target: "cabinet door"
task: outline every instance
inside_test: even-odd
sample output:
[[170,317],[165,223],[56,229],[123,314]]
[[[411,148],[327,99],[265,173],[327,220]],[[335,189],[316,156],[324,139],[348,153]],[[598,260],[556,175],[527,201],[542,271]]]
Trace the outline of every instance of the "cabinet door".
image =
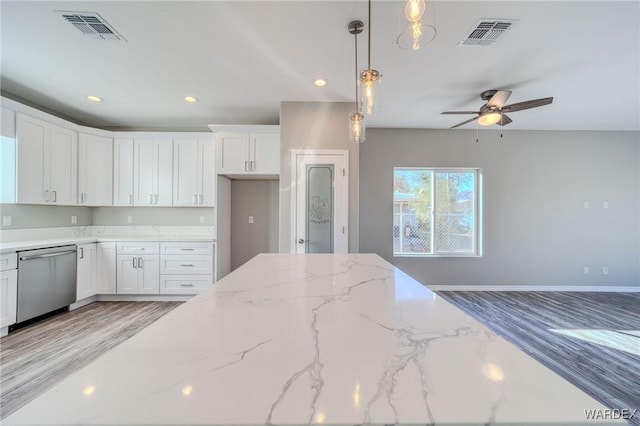
[[0,107],[1,117],[0,134],[2,138],[0,145],[0,204],[11,204],[16,203],[16,146],[15,123],[15,112],[4,107]]
[[116,294],[116,243],[97,243],[96,252],[96,294]]
[[134,144],[134,191],[133,193],[134,205],[147,206],[152,206],[154,201],[153,196],[155,194],[154,175],[157,169],[157,164],[156,143],[152,140],[135,139]]
[[154,206],[172,206],[173,196],[173,191],[172,187],[173,181],[173,141],[171,139],[156,141],[156,156],[154,174]]
[[[138,257],[140,256],[130,255],[117,255],[117,278],[116,282],[117,294],[138,294],[138,282],[139,268],[137,267]],[[134,266],[134,258],[135,260],[135,266]]]
[[173,162],[174,166],[173,193],[173,206],[193,206],[198,204],[199,200],[198,196],[199,169],[198,171],[199,155],[199,145],[197,139],[182,139],[178,140],[174,140]]
[[199,206],[214,207],[216,203],[216,184],[215,159],[215,141],[212,136],[207,139],[201,140],[199,145],[198,166],[199,171],[200,171],[198,179],[199,185]]
[[113,189],[112,181],[113,179],[113,141],[111,138],[93,135],[80,134],[78,144],[78,204],[89,206],[107,206],[112,205]]
[[159,269],[159,255],[146,255],[144,256],[140,256],[139,267],[140,274],[138,284],[138,293],[143,294],[159,294],[159,284],[160,280]]
[[77,274],[76,278],[77,282],[76,293],[76,302],[96,294],[96,243],[78,245],[77,256]]
[[[49,157],[51,162],[50,169],[50,180],[51,202],[60,205],[77,205],[77,132],[60,127],[55,125],[51,125],[51,136],[50,143],[45,146],[45,158]],[[46,153],[48,148],[49,154]]]
[[264,174],[280,174],[280,139],[279,134],[251,134],[251,148],[250,169],[253,173]]
[[217,136],[217,150],[218,174],[242,174],[249,173],[249,135],[246,133],[219,133]]
[[18,113],[16,117],[17,163],[17,204],[44,204],[50,201],[49,184],[49,175],[50,159],[45,157],[45,145],[50,133],[50,125],[43,121]]
[[117,206],[133,206],[133,186],[134,182],[133,175],[134,171],[133,154],[133,139],[114,139],[113,178],[113,204]]
[[17,293],[17,269],[0,272],[0,327],[6,327],[15,323],[16,323]]

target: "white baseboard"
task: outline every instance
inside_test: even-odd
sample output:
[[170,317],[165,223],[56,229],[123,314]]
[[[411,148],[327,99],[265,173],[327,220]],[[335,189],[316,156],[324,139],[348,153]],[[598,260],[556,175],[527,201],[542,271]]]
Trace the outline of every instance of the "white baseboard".
[[629,292],[636,293],[640,292],[640,286],[549,286],[505,285],[427,285],[428,288],[434,291],[500,291],[504,292],[511,291],[542,292]]
[[81,300],[70,305],[69,306],[69,311],[73,311],[74,310],[95,302],[98,296],[95,295]]

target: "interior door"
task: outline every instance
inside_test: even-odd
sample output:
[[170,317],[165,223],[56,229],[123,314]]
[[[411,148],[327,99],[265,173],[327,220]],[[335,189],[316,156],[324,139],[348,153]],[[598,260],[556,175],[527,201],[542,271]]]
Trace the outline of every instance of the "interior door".
[[347,211],[348,207],[347,188],[348,182],[346,166],[347,164],[346,153],[328,153],[324,154],[319,150],[312,153],[294,153],[295,159],[295,177],[296,187],[294,204],[295,212],[294,253],[346,253],[348,249]]

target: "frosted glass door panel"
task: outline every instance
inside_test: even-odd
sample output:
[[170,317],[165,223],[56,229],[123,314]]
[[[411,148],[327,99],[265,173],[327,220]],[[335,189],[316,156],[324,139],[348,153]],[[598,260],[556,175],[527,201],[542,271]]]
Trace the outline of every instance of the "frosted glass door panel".
[[306,202],[307,218],[306,229],[307,242],[306,253],[333,253],[333,205],[334,201],[333,186],[334,165],[312,164],[314,165],[307,165],[306,175],[307,192]]

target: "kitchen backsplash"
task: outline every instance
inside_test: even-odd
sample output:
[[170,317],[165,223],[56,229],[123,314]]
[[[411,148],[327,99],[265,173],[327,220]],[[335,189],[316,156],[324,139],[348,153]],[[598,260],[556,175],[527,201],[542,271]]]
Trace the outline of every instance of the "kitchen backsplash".
[[[0,207],[2,218],[0,229],[5,230],[15,229],[46,228],[93,225],[93,209],[88,207],[66,206],[30,205],[6,204],[1,204]],[[72,223],[72,218],[75,216],[76,223]]]

